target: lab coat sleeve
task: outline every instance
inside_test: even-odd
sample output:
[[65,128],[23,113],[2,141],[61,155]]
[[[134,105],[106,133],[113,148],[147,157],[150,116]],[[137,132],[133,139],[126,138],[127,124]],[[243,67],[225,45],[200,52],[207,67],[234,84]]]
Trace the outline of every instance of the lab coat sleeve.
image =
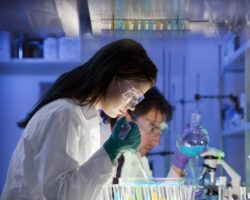
[[124,161],[121,172],[121,178],[132,177],[139,177],[137,176],[138,174],[138,165],[135,159],[133,154],[129,152],[126,152],[122,155],[124,155]]
[[167,178],[180,178],[183,176],[181,176],[176,172],[175,171],[172,166],[171,167],[168,174]]
[[148,177],[152,177],[152,172],[150,169],[148,159],[145,157],[138,157],[135,153],[128,151],[123,154],[124,156],[124,161],[121,172],[121,176],[122,178],[131,177],[144,177],[144,176],[138,164],[138,160],[139,161],[144,171]]
[[46,132],[42,143],[34,159],[35,164],[38,176],[38,180],[41,185],[44,195],[47,200],[54,199],[67,200],[71,199],[78,200],[96,199],[96,195],[100,193],[102,186],[112,178],[113,166],[104,148],[102,147],[84,163],[80,166],[77,159],[79,154],[83,153],[85,152],[79,152],[78,147],[79,141],[82,135],[86,133],[86,126],[78,121],[76,113],[69,109],[56,112],[51,116],[49,121],[43,131]]

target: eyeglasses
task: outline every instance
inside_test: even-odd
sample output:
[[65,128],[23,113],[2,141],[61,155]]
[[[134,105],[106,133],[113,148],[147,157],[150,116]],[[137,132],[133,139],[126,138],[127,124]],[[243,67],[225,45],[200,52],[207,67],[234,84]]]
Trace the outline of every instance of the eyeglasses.
[[[161,135],[165,133],[166,133],[169,128],[168,124],[165,122],[163,122],[159,125],[161,126],[158,126],[146,119],[140,118],[140,120],[134,120],[135,121],[136,121],[140,128],[145,132],[149,134],[150,134],[154,135],[153,134],[157,132],[155,131],[160,131],[160,133]],[[131,117],[133,118],[135,119],[135,117]]]
[[129,88],[126,88],[126,91],[123,92],[122,89],[119,79],[117,81],[119,89],[122,95],[122,98],[125,103],[127,108],[133,110],[137,104],[139,104],[144,98],[144,97],[143,93],[142,93],[133,86],[130,82],[126,80],[127,84],[128,82]]

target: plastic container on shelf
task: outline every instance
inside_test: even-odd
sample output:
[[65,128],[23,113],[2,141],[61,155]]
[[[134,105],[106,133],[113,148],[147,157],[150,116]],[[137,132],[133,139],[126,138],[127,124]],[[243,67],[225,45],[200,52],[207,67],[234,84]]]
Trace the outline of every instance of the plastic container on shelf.
[[21,59],[24,58],[24,37],[22,33],[19,33],[18,35],[13,38],[12,45],[12,57],[15,58]]
[[27,50],[25,55],[24,53],[24,57],[33,58],[43,58],[43,40],[39,39],[31,39],[33,40],[29,40],[25,43],[27,43],[27,48],[26,46]]
[[[244,124],[243,107],[241,107],[241,106],[245,106],[240,104],[241,110],[238,111],[236,110],[234,105],[229,104],[225,106],[224,111],[224,130],[229,131],[242,126],[243,128]],[[243,102],[241,103],[243,104]]]
[[5,31],[0,31],[0,61],[9,61],[11,56],[10,57],[11,53],[10,50],[11,38],[11,34],[9,32]]
[[44,45],[43,52],[45,61],[46,60],[57,60],[58,58],[58,43],[57,39],[52,37],[49,37],[44,40]]
[[240,96],[240,107],[241,109],[245,109],[246,103],[246,94],[245,93],[241,93]]
[[72,37],[63,37],[59,39],[58,40],[58,55],[60,60],[67,61],[75,61],[79,60],[79,55],[80,51],[79,44],[80,43],[78,38]]

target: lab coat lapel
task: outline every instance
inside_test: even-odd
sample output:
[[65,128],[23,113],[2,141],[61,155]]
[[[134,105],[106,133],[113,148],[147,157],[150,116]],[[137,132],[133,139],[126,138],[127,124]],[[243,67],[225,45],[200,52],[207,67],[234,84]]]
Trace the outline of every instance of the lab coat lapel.
[[88,155],[89,157],[100,148],[100,133],[99,116],[98,111],[93,107],[83,106],[82,109],[83,116],[84,116],[87,128],[87,133],[86,137],[87,139],[86,148],[87,146],[86,151],[88,151]]

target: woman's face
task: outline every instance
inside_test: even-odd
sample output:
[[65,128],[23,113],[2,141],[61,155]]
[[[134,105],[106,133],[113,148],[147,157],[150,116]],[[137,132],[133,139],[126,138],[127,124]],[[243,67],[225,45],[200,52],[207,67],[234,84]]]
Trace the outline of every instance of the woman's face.
[[112,118],[115,118],[120,115],[125,115],[128,109],[129,110],[134,110],[137,103],[138,104],[144,97],[143,95],[151,88],[151,84],[148,82],[141,82],[129,80],[120,79],[120,80],[112,82],[108,89],[106,97],[100,100],[99,105],[102,110],[109,116]]

